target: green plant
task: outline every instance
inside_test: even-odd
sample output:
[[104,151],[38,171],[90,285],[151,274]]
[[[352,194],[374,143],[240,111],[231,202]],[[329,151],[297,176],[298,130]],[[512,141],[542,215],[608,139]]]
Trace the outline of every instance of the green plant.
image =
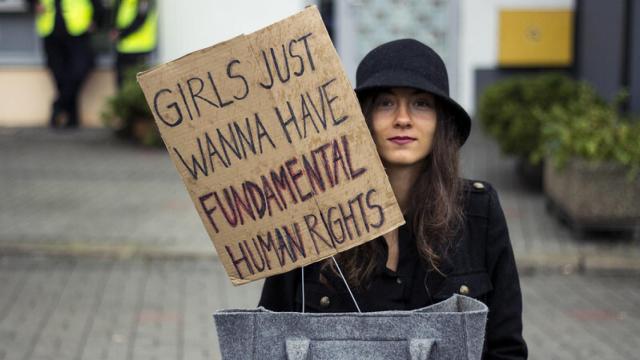
[[102,110],[101,117],[105,125],[114,129],[118,135],[125,137],[133,137],[137,140],[146,145],[160,145],[162,142],[157,128],[154,123],[153,116],[142,91],[136,80],[136,73],[142,69],[138,67],[129,69],[125,74],[122,88],[117,91],[115,95],[107,99],[106,103]]
[[580,158],[592,163],[613,163],[623,166],[628,172],[628,179],[633,180],[640,170],[640,119],[634,120],[630,118],[621,116],[617,110],[618,104],[625,95],[619,96],[617,101],[610,103],[593,101],[595,96],[594,90],[584,83],[573,101],[563,106],[557,105],[546,111],[540,109],[535,112],[535,116],[543,120],[542,139],[543,146],[538,149],[532,156],[537,160],[546,157],[550,159],[559,167],[564,166],[570,159]]
[[541,147],[541,132],[545,118],[533,115],[539,111],[543,111],[557,105],[564,105],[571,101],[579,91],[580,83],[561,73],[544,73],[542,74],[515,76],[495,83],[486,88],[480,99],[478,113],[481,122],[488,133],[495,138],[503,152],[527,158],[532,163],[536,163],[541,159],[530,156]]

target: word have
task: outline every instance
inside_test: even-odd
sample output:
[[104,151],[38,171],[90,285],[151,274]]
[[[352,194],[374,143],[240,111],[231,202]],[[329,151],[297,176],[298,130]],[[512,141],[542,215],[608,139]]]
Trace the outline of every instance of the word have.
[[292,106],[293,101],[286,100],[286,106],[288,111],[288,115],[284,115],[284,111],[277,107],[274,108],[279,122],[289,144],[293,142],[292,133],[297,135],[299,140],[306,139],[308,134],[308,128],[312,125],[316,133],[320,133],[319,125],[323,130],[327,130],[327,110],[330,115],[331,125],[337,126],[344,122],[349,118],[347,115],[337,116],[332,105],[338,98],[338,96],[334,96],[329,92],[328,88],[335,82],[336,78],[332,79],[321,84],[316,90],[318,95],[315,102],[310,92],[306,91],[300,94],[299,100],[299,107]]
[[335,139],[320,146],[313,150],[308,154],[302,154],[299,158],[295,157],[286,161],[276,169],[272,169],[269,173],[261,175],[259,182],[247,180],[243,182],[239,188],[231,185],[219,191],[208,192],[198,198],[202,213],[206,214],[210,224],[216,233],[220,232],[218,222],[221,218],[230,226],[234,228],[245,223],[249,218],[254,221],[272,215],[275,208],[281,212],[288,208],[290,202],[294,204],[307,201],[314,196],[324,192],[327,188],[332,188],[339,185],[341,175],[347,180],[353,180],[366,173],[366,167],[353,168],[348,139],[343,135],[339,141]]
[[[304,225],[298,222],[280,226],[268,231],[264,234],[257,234],[249,240],[242,240],[233,245],[225,245],[225,249],[238,275],[242,280],[246,276],[270,270],[275,267],[282,268],[289,263],[294,264],[301,258],[305,258],[309,255],[307,245],[311,244],[317,256],[327,249],[337,249],[339,245],[344,244],[347,240],[352,241],[357,239],[364,234],[381,227],[385,223],[384,208],[373,200],[376,190],[370,189],[366,193],[362,192],[342,203],[303,216]],[[277,263],[271,261],[275,259]]]
[[[226,130],[222,128],[206,131],[196,138],[196,149],[195,153],[188,155],[173,146],[173,150],[182,164],[194,180],[198,179],[200,175],[207,177],[215,172],[215,164],[218,163],[226,168],[230,167],[234,160],[240,160],[247,159],[247,155],[251,154],[255,155],[264,153],[263,146],[277,147],[258,113],[254,113],[252,122],[249,118],[245,118],[244,128],[241,123],[234,121],[227,124]],[[300,106],[294,106],[292,101],[285,101],[289,112],[285,120],[282,110],[275,106],[274,110],[288,143],[293,143],[295,136],[300,140],[307,138],[309,132],[314,131],[318,134],[327,129],[329,125],[337,126],[349,119],[347,115],[337,116],[333,104],[338,98],[329,91],[336,79],[334,78],[317,87],[315,92],[306,91],[300,95]]]

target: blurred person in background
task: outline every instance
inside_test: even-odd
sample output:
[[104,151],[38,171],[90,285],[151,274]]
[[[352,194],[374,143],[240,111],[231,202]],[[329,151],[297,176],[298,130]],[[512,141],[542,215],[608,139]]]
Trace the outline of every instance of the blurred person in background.
[[46,56],[47,65],[53,75],[57,91],[52,107],[49,123],[52,128],[77,128],[80,122],[78,111],[78,98],[83,85],[94,64],[94,55],[91,45],[90,35],[103,16],[104,10],[99,0],[30,0],[36,15],[36,31],[42,39]]
[[128,68],[144,65],[148,60],[150,53],[155,49],[157,41],[157,22],[158,20],[156,2],[152,0],[116,0],[115,8],[115,27],[111,32],[111,38],[115,42],[117,55],[116,62],[116,76],[118,88],[122,88],[126,72]]

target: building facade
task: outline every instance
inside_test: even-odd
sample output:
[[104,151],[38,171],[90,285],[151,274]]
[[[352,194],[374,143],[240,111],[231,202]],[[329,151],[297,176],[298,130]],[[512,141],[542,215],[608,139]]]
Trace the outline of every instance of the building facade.
[[[159,14],[159,46],[154,55],[155,62],[166,62],[196,50],[244,33],[249,33],[296,12],[311,4],[319,6],[349,78],[353,81],[358,62],[370,49],[388,40],[406,37],[416,38],[428,44],[441,54],[448,67],[452,96],[473,114],[478,95],[484,87],[498,79],[518,73],[555,69],[567,72],[593,83],[603,96],[608,98],[625,86],[632,93],[628,109],[640,113],[640,87],[640,34],[640,4],[633,0],[616,0],[608,2],[593,0],[294,0],[254,1],[191,0],[186,2],[158,0]],[[4,0],[0,5],[0,106],[0,126],[45,126],[53,90],[51,81],[44,65],[40,41],[33,30],[33,16],[28,10],[26,0]],[[85,126],[101,126],[99,113],[105,98],[114,92],[115,83],[112,71],[112,51],[104,33],[99,33],[95,40],[100,55],[97,68],[84,88],[81,109]]]

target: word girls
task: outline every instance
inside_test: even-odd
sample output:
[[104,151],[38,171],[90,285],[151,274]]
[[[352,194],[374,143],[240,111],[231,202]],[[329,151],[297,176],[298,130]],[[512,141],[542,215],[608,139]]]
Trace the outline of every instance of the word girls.
[[[234,58],[227,63],[224,75],[215,74],[211,71],[191,77],[185,81],[180,81],[172,88],[162,88],[155,93],[153,99],[153,111],[159,120],[169,127],[175,127],[181,124],[187,116],[190,121],[213,109],[222,109],[246,98],[250,92],[249,82],[246,75],[239,69],[243,64],[240,60]],[[264,67],[263,73],[267,74],[267,79],[258,83],[261,88],[269,90],[277,83],[287,83],[293,76],[300,77],[307,71],[315,71],[315,65],[308,39],[314,34],[308,33],[300,37],[292,39],[278,47],[272,47],[261,50],[260,67]]]

